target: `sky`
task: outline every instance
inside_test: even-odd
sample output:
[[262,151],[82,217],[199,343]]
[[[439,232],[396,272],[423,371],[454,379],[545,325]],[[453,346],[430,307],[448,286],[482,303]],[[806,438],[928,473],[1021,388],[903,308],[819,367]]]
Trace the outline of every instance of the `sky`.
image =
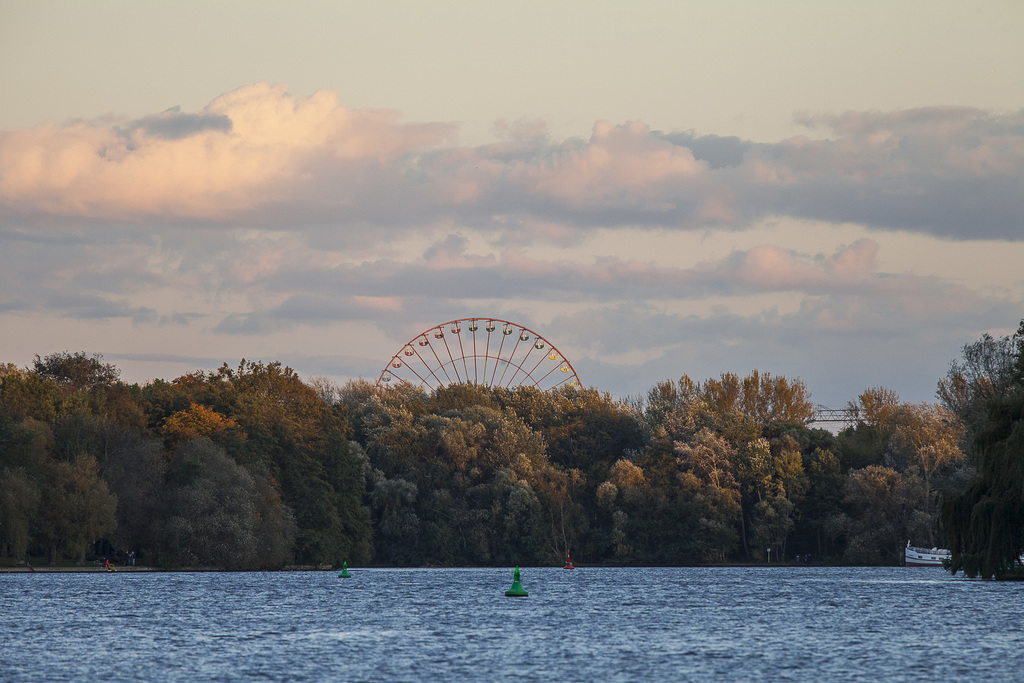
[[804,381],[814,403],[841,408],[867,388],[885,386],[909,402],[934,401],[936,385],[965,345],[985,334],[1012,334],[1024,311],[1024,2],[1003,1],[686,1],[356,2],[79,2],[0,0],[0,361],[30,366],[35,356],[67,351],[102,354],[128,381],[141,383],[248,360],[279,361],[307,377],[376,379],[408,341],[439,323],[466,317],[510,319],[555,343],[586,385],[622,398],[644,394],[659,381],[764,372]]

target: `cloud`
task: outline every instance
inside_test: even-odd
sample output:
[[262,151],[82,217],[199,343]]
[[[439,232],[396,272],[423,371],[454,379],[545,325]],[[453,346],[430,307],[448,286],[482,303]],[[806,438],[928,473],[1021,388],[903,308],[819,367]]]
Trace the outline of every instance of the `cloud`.
[[693,156],[696,160],[706,162],[711,170],[740,166],[743,161],[744,155],[754,144],[734,136],[697,136],[692,132],[664,134],[657,132],[653,134],[675,145],[690,149]]
[[145,135],[172,140],[178,140],[208,131],[214,131],[229,133],[232,129],[232,121],[227,115],[207,112],[197,114],[189,113],[181,113],[180,107],[176,106],[160,114],[145,117],[129,123],[124,129],[124,135],[131,139],[134,132],[141,130]]
[[999,115],[970,108],[937,107],[888,113],[851,112],[838,116],[805,117],[799,120],[808,126],[831,129],[832,139],[795,138],[770,145],[756,145],[746,152],[744,166],[754,187],[751,206],[779,214],[839,222],[856,222],[883,229],[901,229],[960,239],[989,238],[1016,240],[1024,238],[1020,220],[1024,209],[1024,111]]
[[[253,310],[226,315],[214,330],[230,334],[257,334],[367,320],[399,319],[428,326],[431,316],[450,318],[486,314],[515,307],[529,311],[522,323],[531,323],[538,310],[605,310],[619,306],[700,311],[707,316],[709,298],[721,309],[711,315],[750,315],[754,310],[774,318],[806,310],[808,325],[815,324],[820,330],[873,328],[888,316],[888,322],[955,315],[994,306],[998,300],[934,276],[882,272],[878,268],[879,242],[865,238],[838,247],[830,253],[808,253],[764,243],[732,252],[722,258],[681,268],[610,255],[587,255],[580,258],[542,258],[515,248],[472,254],[465,236],[451,235],[427,247],[419,258],[409,260],[383,259],[319,267],[309,266],[310,259],[288,257],[276,268],[244,282]],[[593,345],[595,354],[618,353],[615,334],[605,329],[599,337],[608,343]],[[641,346],[658,346],[659,323],[645,326],[645,338],[628,340]]]
[[280,85],[257,84],[237,89],[212,101],[201,114],[184,114],[176,109],[119,126],[95,122],[77,122],[62,126],[47,125],[27,130],[10,130],[0,133],[0,219],[5,215],[26,219],[35,216],[93,217],[122,220],[150,217],[231,222],[266,205],[291,201],[311,178],[313,171],[345,173],[361,167],[385,164],[402,155],[436,145],[455,130],[448,124],[401,124],[396,113],[383,110],[352,110],[339,105],[335,94],[324,90],[305,98],[294,98]]
[[91,320],[105,320],[119,318],[127,318],[137,323],[151,323],[156,322],[158,318],[157,313],[154,309],[142,306],[133,306],[127,301],[114,299],[102,296],[63,291],[51,293],[46,302],[47,308],[64,312],[68,317],[73,318]]
[[117,125],[96,121],[0,132],[0,227],[87,218],[134,220],[139,218],[252,226],[319,225],[365,241],[370,227],[384,240],[438,223],[464,223],[501,233],[526,225],[557,225],[583,231],[594,226],[648,226],[679,230],[744,229],[766,216],[785,216],[922,232],[944,237],[1021,239],[1020,216],[1024,214],[1024,112],[994,113],[976,109],[939,107],[893,112],[863,112],[799,117],[809,134],[773,143],[755,143],[737,138],[652,131],[639,120],[619,125],[598,121],[590,138],[551,142],[536,123],[498,126],[502,140],[473,148],[451,144],[457,129],[450,123],[406,123],[392,110],[346,108],[330,90],[296,98],[282,85],[255,84],[221,95],[200,112],[183,112],[177,108]]
[[550,151],[545,158],[516,163],[510,170],[510,181],[524,188],[531,196],[554,198],[577,210],[595,208],[633,206],[642,211],[663,211],[673,209],[675,203],[666,201],[673,192],[694,182],[704,171],[703,165],[697,162],[689,149],[662,141],[640,122],[633,122],[620,126],[601,121],[595,125],[591,139],[584,145],[570,143]]

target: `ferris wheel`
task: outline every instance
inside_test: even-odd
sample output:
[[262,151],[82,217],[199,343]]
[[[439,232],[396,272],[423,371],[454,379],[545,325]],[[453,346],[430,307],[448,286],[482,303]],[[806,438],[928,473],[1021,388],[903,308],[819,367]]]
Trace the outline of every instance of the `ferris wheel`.
[[377,386],[386,386],[398,383],[418,384],[430,390],[458,383],[470,383],[491,387],[533,386],[545,392],[564,386],[579,387],[581,381],[572,365],[553,344],[539,334],[519,324],[495,318],[463,318],[440,324],[415,336],[394,355],[377,380]]

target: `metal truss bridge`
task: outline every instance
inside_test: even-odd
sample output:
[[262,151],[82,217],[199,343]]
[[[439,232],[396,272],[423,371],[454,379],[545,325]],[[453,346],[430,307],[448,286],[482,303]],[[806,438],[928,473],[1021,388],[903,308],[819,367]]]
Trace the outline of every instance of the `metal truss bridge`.
[[830,408],[819,405],[815,407],[815,412],[809,423],[826,423],[840,425],[843,427],[853,426],[856,422],[858,418],[858,411],[854,408]]

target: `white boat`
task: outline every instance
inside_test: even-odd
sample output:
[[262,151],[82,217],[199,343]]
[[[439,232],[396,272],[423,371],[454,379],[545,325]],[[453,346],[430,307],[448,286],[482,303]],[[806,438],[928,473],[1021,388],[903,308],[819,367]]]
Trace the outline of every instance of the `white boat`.
[[905,566],[912,567],[942,567],[944,560],[950,559],[951,553],[948,549],[930,548],[926,548],[911,546],[909,540],[905,549]]

